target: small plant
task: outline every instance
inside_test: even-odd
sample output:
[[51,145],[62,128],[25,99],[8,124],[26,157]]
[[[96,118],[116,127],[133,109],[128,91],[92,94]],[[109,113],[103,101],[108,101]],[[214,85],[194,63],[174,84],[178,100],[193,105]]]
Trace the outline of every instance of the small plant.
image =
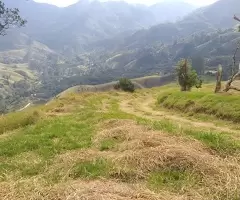
[[132,81],[126,78],[121,78],[118,83],[114,86],[114,89],[118,90],[121,89],[124,91],[129,92],[134,92],[135,90],[134,83],[133,85]]
[[110,138],[103,140],[101,143],[100,147],[100,151],[104,151],[109,150],[114,148],[117,142],[114,138]]
[[80,178],[95,179],[93,178],[105,177],[108,175],[109,171],[109,164],[106,160],[102,159],[98,159],[93,161],[88,161],[77,163],[74,167],[73,171],[71,175],[74,179]]
[[157,171],[155,172],[151,172],[149,177],[148,178],[148,185],[149,185],[151,189],[158,191],[158,190],[167,189],[167,187],[170,191],[175,192],[180,191],[185,187],[190,187],[196,183],[200,177],[198,175],[186,170],[182,169],[166,169],[164,170]]
[[186,58],[185,60],[181,60],[178,64],[178,66],[176,70],[177,71],[177,75],[178,81],[181,87],[181,91],[190,91],[193,86],[194,86],[197,88],[201,88],[202,84],[202,80],[200,79],[199,78],[195,70],[193,70],[189,62],[188,62]]

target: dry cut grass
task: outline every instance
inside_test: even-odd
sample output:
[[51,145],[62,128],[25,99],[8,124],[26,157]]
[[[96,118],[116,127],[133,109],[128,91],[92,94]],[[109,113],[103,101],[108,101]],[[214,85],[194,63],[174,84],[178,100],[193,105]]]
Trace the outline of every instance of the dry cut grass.
[[[74,200],[96,200],[100,199],[109,200],[159,200],[236,200],[240,198],[240,162],[238,150],[233,154],[222,154],[214,148],[193,135],[197,132],[194,130],[189,134],[176,134],[177,128],[169,132],[171,123],[165,124],[162,121],[161,128],[153,130],[153,126],[139,125],[138,117],[120,111],[116,99],[106,93],[100,94],[87,93],[82,95],[70,95],[56,99],[43,108],[44,116],[51,115],[51,117],[38,121],[40,118],[32,123],[21,126],[20,132],[16,131],[13,136],[0,140],[0,195],[0,199],[23,200],[27,199]],[[208,140],[206,132],[204,139]],[[15,130],[11,128],[7,131]]]
[[[167,135],[161,132],[148,130],[147,128],[137,125],[133,122],[125,121],[125,123],[121,122],[116,126],[100,133],[97,140],[108,138],[118,138],[121,142],[114,147],[114,154],[112,151],[110,154],[114,162],[118,163],[118,167],[120,176],[124,176],[124,170],[132,170],[133,179],[138,178],[136,179],[142,178],[150,181],[150,185],[161,190],[168,186],[170,191],[177,185],[174,184],[180,184],[180,188],[177,189],[178,193],[193,197],[189,199],[234,199],[235,197],[239,197],[238,190],[240,187],[240,167],[238,158],[228,157],[223,158],[213,151],[198,141],[192,139]],[[172,176],[171,171],[179,174],[183,174],[188,177],[182,177],[183,182],[179,183],[178,177],[176,180],[169,177],[160,178],[157,182],[151,183],[148,175],[154,173],[155,176],[163,176],[163,172],[169,172],[166,176]],[[168,185],[167,181],[172,182]]]

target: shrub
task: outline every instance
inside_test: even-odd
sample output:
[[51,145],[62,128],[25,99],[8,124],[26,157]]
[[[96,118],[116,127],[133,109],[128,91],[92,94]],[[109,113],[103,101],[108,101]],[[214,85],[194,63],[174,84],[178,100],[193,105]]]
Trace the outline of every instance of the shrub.
[[186,60],[181,60],[178,64],[178,66],[176,70],[177,71],[177,75],[179,84],[181,87],[181,91],[190,91],[193,86],[196,86],[197,88],[201,88],[202,82],[202,80],[200,80],[195,70],[192,69],[192,67],[189,62],[185,59]]
[[123,91],[130,92],[134,92],[135,90],[134,83],[133,85],[132,81],[126,78],[121,78],[118,83],[114,86],[114,89],[122,89]]

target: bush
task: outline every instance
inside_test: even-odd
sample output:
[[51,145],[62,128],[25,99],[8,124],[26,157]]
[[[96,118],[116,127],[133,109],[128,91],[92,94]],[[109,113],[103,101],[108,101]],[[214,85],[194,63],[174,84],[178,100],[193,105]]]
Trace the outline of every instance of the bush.
[[193,70],[191,64],[185,59],[186,60],[182,60],[178,63],[178,67],[176,68],[177,74],[178,82],[181,88],[181,91],[190,91],[193,86],[194,86],[197,88],[201,88],[202,84],[202,80],[200,80],[195,70]]
[[113,87],[118,90],[118,89],[122,89],[123,91],[130,92],[134,92],[135,90],[134,83],[133,85],[132,81],[126,78],[121,78],[118,83]]

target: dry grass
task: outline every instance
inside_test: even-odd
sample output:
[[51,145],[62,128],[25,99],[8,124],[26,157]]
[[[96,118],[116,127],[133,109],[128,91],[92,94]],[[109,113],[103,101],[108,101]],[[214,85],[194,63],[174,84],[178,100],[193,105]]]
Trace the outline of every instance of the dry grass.
[[[136,89],[150,88],[155,87],[162,86],[171,82],[174,80],[174,76],[172,75],[168,75],[170,76],[162,76],[164,77],[156,76],[150,76],[133,79],[132,80],[133,84],[134,84]],[[66,96],[67,95],[71,93],[75,93],[94,92],[104,92],[114,90],[114,85],[118,82],[114,81],[109,83],[96,85],[80,85],[72,87],[59,94],[58,97]]]
[[[86,93],[79,95],[71,94],[54,100],[42,109],[43,113],[52,117],[23,129],[20,136],[16,138],[18,130],[14,130],[13,137],[10,132],[8,137],[0,138],[3,153],[0,157],[0,170],[5,173],[0,174],[0,199],[23,200],[27,199],[38,200],[48,199],[53,200],[77,199],[86,200],[97,200],[101,199],[108,200],[188,200],[239,200],[240,178],[240,158],[238,153],[231,155],[227,153],[223,156],[201,140],[196,140],[186,134],[172,134],[167,128],[162,131],[155,131],[148,126],[139,125],[138,118],[133,116],[135,109],[132,110],[132,115],[120,111],[116,99],[120,97],[127,99],[131,98],[137,100],[141,95],[137,93],[133,94],[117,93],[117,98],[110,96],[114,93],[104,93],[100,94]],[[11,169],[12,166],[22,167],[24,169]],[[41,144],[35,151],[31,148],[38,146],[40,140]],[[13,153],[5,156],[4,152]],[[3,166],[1,162],[10,166]],[[10,144],[15,148],[9,148]],[[143,93],[147,96],[152,94]],[[129,104],[130,110],[133,105]],[[45,155],[49,153],[49,158]],[[102,162],[98,162],[101,158]]]
[[[110,152],[106,155],[111,157],[114,163],[118,163],[119,170],[124,171],[124,167],[126,168],[132,167],[137,175],[137,177],[147,177],[150,172],[168,169],[186,170],[193,174],[197,174],[200,178],[201,182],[190,188],[183,188],[188,195],[193,195],[195,200],[196,199],[201,196],[201,199],[206,199],[207,196],[210,199],[233,199],[234,195],[237,195],[237,188],[240,188],[240,167],[238,158],[222,158],[201,143],[192,139],[172,136],[156,131],[150,131],[146,128],[135,124],[134,122],[128,121],[121,121],[116,127],[116,120],[113,124],[113,128],[101,132],[97,137],[97,141],[107,138],[118,138],[120,137],[123,142],[117,145],[117,153]],[[108,122],[105,126],[110,124],[113,122]]]
[[[50,199],[54,200],[69,199],[87,199],[96,200],[100,199],[109,200],[135,199],[137,200],[174,199],[178,200],[197,199],[201,200],[210,199],[233,199],[240,187],[240,167],[238,158],[223,158],[199,142],[191,139],[173,136],[157,131],[152,131],[145,127],[138,125],[133,121],[127,120],[110,120],[101,125],[102,130],[94,138],[94,145],[91,149],[85,150],[76,150],[65,153],[58,156],[54,159],[52,167],[48,169],[45,175],[53,173],[58,169],[64,170],[61,176],[62,180],[59,183],[52,186],[47,186],[41,176],[38,176],[13,182],[11,180],[1,183],[0,195],[1,199]],[[73,165],[76,161],[82,162],[100,157],[110,160],[115,165],[109,172],[108,180],[103,177],[101,180],[93,180],[89,181],[83,180],[72,181],[69,175],[72,169]],[[157,190],[149,191],[147,181],[149,176],[152,172],[159,173],[166,170],[177,170],[181,172],[188,171],[192,177],[197,176],[197,181],[190,184],[186,181],[177,192],[168,187]],[[100,151],[98,147],[102,140],[109,138],[117,138],[117,142],[114,150]],[[31,154],[20,155],[19,159],[26,163],[26,158],[33,160]]]
[[[54,186],[50,188],[46,187],[41,187],[35,184],[39,180],[32,180],[31,184],[24,182],[24,191],[23,188],[19,188],[17,183],[13,183],[6,185],[1,184],[1,191],[7,193],[4,199],[29,200],[41,200],[45,199],[50,200],[99,200],[160,200],[182,200],[187,198],[178,197],[172,194],[164,192],[160,195],[155,194],[145,187],[140,185],[135,185],[113,181],[102,180],[90,181],[73,181]],[[15,190],[18,190],[19,194],[16,198],[15,194]]]

